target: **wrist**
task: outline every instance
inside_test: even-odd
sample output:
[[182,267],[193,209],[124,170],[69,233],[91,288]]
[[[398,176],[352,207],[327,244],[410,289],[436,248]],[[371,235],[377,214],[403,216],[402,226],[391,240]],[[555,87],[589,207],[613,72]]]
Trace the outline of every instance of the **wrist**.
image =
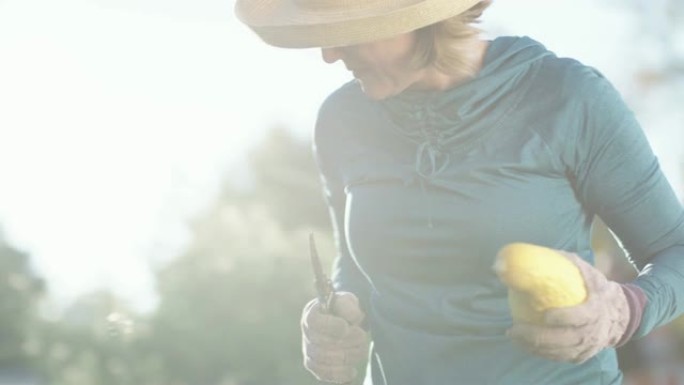
[[640,325],[644,310],[647,303],[647,298],[643,290],[635,284],[628,283],[620,285],[627,301],[629,312],[629,320],[622,336],[615,346],[618,347],[622,346],[631,340],[632,337],[636,332]]

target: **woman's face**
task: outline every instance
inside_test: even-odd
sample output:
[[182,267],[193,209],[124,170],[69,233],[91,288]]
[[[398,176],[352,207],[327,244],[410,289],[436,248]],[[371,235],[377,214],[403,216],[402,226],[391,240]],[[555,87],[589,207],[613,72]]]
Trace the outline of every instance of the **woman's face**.
[[415,33],[411,32],[390,38],[357,45],[322,49],[323,60],[329,64],[341,60],[347,68],[360,83],[364,93],[373,99],[380,100],[398,94],[418,82],[424,74],[424,70],[418,70],[411,67],[411,62],[416,38]]

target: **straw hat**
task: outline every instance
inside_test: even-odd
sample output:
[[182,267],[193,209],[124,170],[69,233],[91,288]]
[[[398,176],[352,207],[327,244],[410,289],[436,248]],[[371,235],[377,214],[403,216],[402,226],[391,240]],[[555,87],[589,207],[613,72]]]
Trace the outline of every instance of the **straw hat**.
[[235,11],[238,19],[250,27],[267,43],[275,46],[288,48],[331,47],[358,44],[409,32],[457,15],[464,12],[482,0],[236,0]]

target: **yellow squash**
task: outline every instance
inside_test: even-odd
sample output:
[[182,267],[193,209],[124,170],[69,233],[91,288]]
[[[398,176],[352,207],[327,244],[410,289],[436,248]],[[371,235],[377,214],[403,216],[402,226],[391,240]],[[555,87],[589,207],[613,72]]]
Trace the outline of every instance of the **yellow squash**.
[[508,297],[512,315],[514,319],[535,323],[541,323],[544,311],[551,308],[573,306],[582,303],[587,297],[586,289],[582,275],[574,263],[558,252],[552,249],[528,243],[511,243],[502,248],[498,253],[494,268],[500,279],[509,288]]

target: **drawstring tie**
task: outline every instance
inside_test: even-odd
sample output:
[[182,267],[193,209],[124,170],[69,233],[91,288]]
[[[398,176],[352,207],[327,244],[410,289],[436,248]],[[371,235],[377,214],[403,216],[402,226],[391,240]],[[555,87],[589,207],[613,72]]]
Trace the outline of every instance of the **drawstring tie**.
[[448,166],[450,162],[450,156],[449,152],[444,150],[445,132],[438,130],[435,126],[434,122],[437,117],[434,111],[428,107],[416,114],[421,128],[419,136],[422,140],[418,145],[416,151],[415,166],[415,170],[418,175],[422,194],[427,203],[428,225],[429,228],[434,228],[434,214],[432,198],[427,195],[427,186],[431,181],[435,177],[444,171]]
[[450,155],[448,152],[444,152],[439,144],[435,144],[428,140],[420,144],[417,149],[415,167],[417,173],[423,178],[430,179],[444,171],[450,163]]
[[425,141],[418,146],[416,154],[415,170],[419,176],[419,181],[423,197],[426,198],[428,215],[428,228],[434,228],[433,215],[433,201],[427,196],[426,185],[435,176],[445,170],[449,163],[450,159],[449,154],[444,152],[436,145],[430,141]]
[[447,169],[451,161],[448,143],[452,141],[460,127],[460,118],[457,111],[453,111],[448,115],[441,111],[437,111],[438,107],[432,103],[433,96],[426,99],[418,100],[410,97],[405,100],[401,98],[385,104],[389,109],[391,117],[397,118],[395,127],[400,133],[413,141],[417,145],[414,166],[419,182],[422,196],[427,204],[428,218],[428,227],[434,228],[434,203],[427,191],[428,186],[436,177]]

